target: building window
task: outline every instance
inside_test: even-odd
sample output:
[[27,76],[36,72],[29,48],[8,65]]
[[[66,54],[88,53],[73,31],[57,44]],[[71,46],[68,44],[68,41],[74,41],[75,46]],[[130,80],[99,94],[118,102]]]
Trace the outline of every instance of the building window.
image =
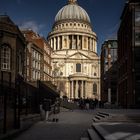
[[18,70],[19,74],[22,74],[23,63],[22,62],[22,54],[20,52],[17,58],[18,58],[17,62],[18,60]]
[[40,79],[40,72],[38,72],[38,79]]
[[97,76],[97,73],[94,73],[94,76]]
[[35,67],[35,60],[34,59],[32,64],[34,69]]
[[29,76],[29,68],[27,68],[27,76]]
[[29,64],[29,57],[27,57],[27,67]]
[[97,93],[97,84],[95,82],[93,85],[93,94],[96,95]]
[[135,24],[136,26],[140,26],[140,11],[136,11],[135,14]]
[[34,81],[35,79],[35,70],[32,71],[33,79]]
[[81,72],[81,64],[77,63],[76,66],[76,72]]
[[2,47],[1,45],[0,51],[0,55],[1,69],[4,70],[10,70],[11,60],[10,61],[11,55],[11,50],[9,46],[5,45],[3,45]]
[[136,46],[140,46],[140,32],[135,32],[135,44]]

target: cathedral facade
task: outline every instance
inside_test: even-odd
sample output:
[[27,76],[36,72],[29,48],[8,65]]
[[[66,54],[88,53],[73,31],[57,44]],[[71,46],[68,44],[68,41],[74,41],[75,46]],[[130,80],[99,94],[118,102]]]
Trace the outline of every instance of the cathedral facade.
[[52,74],[54,77],[61,95],[62,96],[66,96],[70,99],[87,98],[97,99],[100,100],[100,59],[97,54],[97,37],[95,32],[93,32],[90,19],[87,13],[83,8],[79,6],[76,0],[69,0],[67,5],[66,5],[60,9],[55,18],[55,21],[51,31],[48,36],[48,40],[53,50],[52,57]]

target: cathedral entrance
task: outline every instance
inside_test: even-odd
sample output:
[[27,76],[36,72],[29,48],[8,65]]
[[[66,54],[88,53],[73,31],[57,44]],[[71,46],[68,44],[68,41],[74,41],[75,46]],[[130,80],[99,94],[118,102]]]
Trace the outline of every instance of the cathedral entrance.
[[85,82],[87,81],[77,80],[72,80],[74,81],[70,81],[70,98],[73,99],[84,98],[85,96]]

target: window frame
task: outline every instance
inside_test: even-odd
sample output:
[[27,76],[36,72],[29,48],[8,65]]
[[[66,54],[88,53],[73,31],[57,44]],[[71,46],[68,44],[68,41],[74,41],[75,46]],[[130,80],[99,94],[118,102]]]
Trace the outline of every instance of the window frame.
[[76,72],[81,72],[81,64],[80,63],[76,63]]
[[[11,54],[12,56],[11,48],[9,44],[2,44],[0,47],[0,69],[3,71],[10,71],[11,69]],[[9,49],[4,52],[5,47],[7,49]],[[4,64],[6,66],[4,69]],[[7,62],[4,62],[5,61]]]

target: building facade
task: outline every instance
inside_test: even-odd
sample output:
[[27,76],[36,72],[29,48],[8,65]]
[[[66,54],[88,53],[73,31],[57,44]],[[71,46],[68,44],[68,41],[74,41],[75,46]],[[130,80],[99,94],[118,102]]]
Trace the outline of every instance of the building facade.
[[26,73],[27,81],[35,81],[39,80],[44,81],[52,81],[51,70],[52,70],[51,63],[51,56],[52,50],[50,46],[47,41],[43,38],[41,37],[36,33],[31,30],[23,30],[22,32],[25,37],[27,42],[26,55]]
[[108,40],[104,42],[101,49],[101,100],[104,102],[114,103],[113,104],[117,102],[117,75],[118,77],[117,70],[118,70],[117,65],[117,48],[118,48],[117,44],[117,40]]
[[128,107],[140,107],[140,93],[139,95],[140,87],[140,40],[140,2],[137,0],[130,0],[125,6],[124,10],[121,17],[121,22],[120,27],[118,33],[118,60],[119,70],[118,89],[118,96],[119,96],[118,100],[120,105],[127,108]]
[[91,22],[89,17],[87,13],[83,8],[79,6],[76,0],[69,0],[67,5],[66,5],[60,9],[55,18],[55,21],[51,31],[48,36],[48,40],[53,50],[52,57],[52,73],[58,86],[58,88],[61,92],[61,96],[66,96],[70,99],[87,98],[99,99],[100,101],[100,59],[97,54],[97,38],[96,33],[92,31]]
[[25,47],[25,39],[19,29],[11,19],[6,15],[0,15],[0,119],[1,117],[0,126],[0,134],[2,133],[6,133],[6,131],[19,127],[19,108],[20,92],[21,84],[24,79],[24,61],[25,57],[24,53]]

